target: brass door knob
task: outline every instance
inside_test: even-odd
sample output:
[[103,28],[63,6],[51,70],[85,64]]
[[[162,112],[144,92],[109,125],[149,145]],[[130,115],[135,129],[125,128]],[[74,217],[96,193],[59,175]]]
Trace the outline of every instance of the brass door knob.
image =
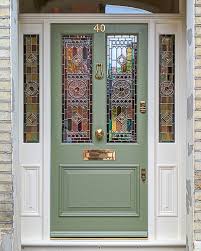
[[102,140],[103,136],[104,138],[104,133],[103,129],[98,129],[95,131],[95,135],[98,140]]

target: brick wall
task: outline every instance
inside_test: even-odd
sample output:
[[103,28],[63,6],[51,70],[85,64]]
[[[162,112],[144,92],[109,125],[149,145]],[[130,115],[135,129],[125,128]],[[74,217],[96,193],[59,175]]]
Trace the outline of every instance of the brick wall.
[[[5,250],[11,250],[13,227],[13,196],[12,173],[12,163],[11,116],[11,69],[10,46],[10,0],[0,0],[0,251]],[[195,89],[194,94],[195,98],[194,109],[194,183],[191,182],[191,178],[189,179],[190,183],[187,183],[192,190],[193,198],[193,215],[190,219],[193,224],[194,231],[189,232],[188,239],[192,232],[194,241],[201,241],[201,0],[186,0],[189,1],[189,6],[195,2],[195,50],[194,75],[195,79],[194,84]],[[189,245],[189,250],[192,250],[193,245]],[[193,168],[189,165],[190,173]],[[191,191],[189,193],[191,196]]]
[[195,22],[195,58],[194,65],[195,83],[194,81],[195,86],[195,90],[194,95],[195,95],[194,116],[194,157],[195,155],[194,164],[194,241],[201,241],[201,0],[195,0],[195,17],[196,15]]
[[11,240],[12,232],[13,234],[13,197],[12,174],[12,155],[11,132],[11,68],[10,45],[10,0],[0,0],[0,229],[1,241],[0,250],[10,250],[9,243],[8,238]]

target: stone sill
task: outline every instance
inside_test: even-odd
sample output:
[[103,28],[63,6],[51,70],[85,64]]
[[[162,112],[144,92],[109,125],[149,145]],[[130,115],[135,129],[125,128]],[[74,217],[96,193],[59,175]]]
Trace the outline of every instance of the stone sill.
[[74,240],[70,239],[72,240],[40,240],[42,241],[36,240],[37,241],[30,240],[22,241],[22,247],[54,247],[58,246],[67,247],[184,247],[186,246],[186,242],[182,240],[177,241],[171,240],[158,241],[142,240],[89,240],[91,239],[85,240],[79,240],[81,239]]

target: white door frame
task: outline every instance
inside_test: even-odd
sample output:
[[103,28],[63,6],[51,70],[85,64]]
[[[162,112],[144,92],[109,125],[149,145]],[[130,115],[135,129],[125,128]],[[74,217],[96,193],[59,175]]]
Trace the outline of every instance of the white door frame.
[[[50,65],[51,60],[50,39],[50,27],[52,23],[128,23],[148,23],[148,234],[149,236],[147,241],[140,241],[140,243],[161,243],[161,241],[168,245],[184,245],[185,227],[185,208],[184,204],[185,200],[185,183],[186,133],[186,123],[185,116],[186,112],[185,73],[185,53],[179,53],[185,51],[185,42],[184,15],[178,14],[124,15],[86,14],[21,14],[19,20],[20,25],[19,46],[19,55],[23,53],[22,46],[22,38],[23,34],[40,34],[41,49],[40,56],[40,88],[41,92],[40,105],[40,134],[41,142],[38,144],[23,144],[22,129],[20,129],[19,135],[20,139],[19,147],[20,151],[19,162],[22,170],[21,174],[24,180],[27,170],[35,170],[34,179],[38,187],[29,194],[35,196],[38,204],[35,211],[25,212],[22,209],[22,244],[39,243],[47,242],[51,245],[56,245],[59,241],[50,240],[50,173],[51,125],[51,77]],[[162,144],[158,143],[158,74],[159,67],[158,38],[159,34],[175,34],[176,38],[176,140],[175,144]],[[168,193],[168,184],[165,188],[160,182],[166,172],[172,180],[172,182],[176,182],[176,195]],[[171,206],[166,212],[161,207],[161,196],[165,196],[170,197],[170,195],[176,196],[172,202]],[[21,59],[19,70],[19,93],[19,100],[22,100],[23,86],[23,68]],[[23,102],[19,102],[19,128],[23,128],[22,109]],[[27,229],[35,223],[40,224],[40,232],[33,226],[33,230]],[[22,183],[22,191],[26,189],[25,183]],[[163,236],[167,236],[166,240]]]

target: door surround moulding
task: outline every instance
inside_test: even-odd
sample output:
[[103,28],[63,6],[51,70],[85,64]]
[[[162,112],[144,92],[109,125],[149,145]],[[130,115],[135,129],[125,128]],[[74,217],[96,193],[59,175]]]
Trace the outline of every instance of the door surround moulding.
[[154,20],[159,23],[163,22],[167,23],[171,23],[180,20],[184,20],[186,15],[180,14],[135,14],[131,15],[123,14],[109,14],[111,15],[105,14],[40,14],[36,13],[38,14],[20,14],[19,17],[19,22],[22,23],[43,23],[47,21],[51,23],[78,23],[76,24],[83,23],[94,23],[98,22],[109,23],[143,23],[147,23],[153,20]]
[[[156,170],[154,172],[154,167],[156,167],[156,147],[157,143],[154,135],[150,136],[150,132],[154,131],[155,125],[155,110],[156,110],[154,98],[156,97],[156,90],[152,88],[155,84],[154,78],[155,70],[153,63],[156,59],[155,51],[153,50],[153,46],[155,46],[156,39],[152,34],[156,34],[156,25],[161,24],[178,25],[178,34],[181,30],[183,35],[179,35],[179,41],[184,38],[183,30],[184,15],[178,14],[166,14],[132,15],[116,15],[94,14],[53,14],[55,15],[47,14],[19,14],[19,21],[20,25],[35,24],[41,24],[43,28],[43,49],[43,56],[46,60],[43,61],[43,68],[47,74],[43,74],[43,83],[45,83],[47,87],[43,100],[42,108],[41,112],[47,116],[43,120],[42,138],[43,144],[43,168],[43,177],[50,177],[50,170],[46,167],[50,166],[50,132],[48,124],[48,121],[51,121],[51,115],[48,111],[51,103],[50,96],[51,98],[50,87],[51,82],[50,75],[50,68],[48,64],[50,61],[50,27],[52,23],[94,23],[98,22],[109,23],[148,23],[148,34],[149,38],[148,49],[148,98],[149,102],[148,113],[149,114],[148,123],[150,123],[148,135],[148,168],[153,169],[153,173],[149,172],[148,181],[148,205],[152,199],[156,200],[155,189],[151,185],[155,178]],[[121,246],[127,246],[126,242],[138,246],[142,244],[142,246],[146,243],[155,246],[156,244],[160,246],[161,241],[153,241],[156,237],[155,230],[156,226],[154,216],[154,208],[149,207],[149,221],[148,226],[152,226],[149,230],[149,240],[145,241],[123,241]],[[50,231],[49,224],[50,216],[48,211],[43,210],[42,215],[44,215],[43,222],[43,232],[42,237],[44,241],[33,242],[33,246],[48,245],[48,246],[55,245],[60,245],[57,241],[49,240],[49,235]],[[43,188],[43,194],[47,195],[42,203],[44,208],[49,204],[49,191],[50,181],[48,180],[48,185],[42,184]],[[177,245],[181,246],[185,245],[185,241],[169,241],[167,242],[162,242],[164,246]],[[32,242],[22,240],[23,246],[29,246]],[[61,245],[67,246],[71,241],[61,241]],[[185,78],[180,76],[178,81],[182,81]],[[44,85],[43,88],[43,94],[44,92]],[[87,241],[88,244],[91,241]],[[181,160],[182,156],[179,157]]]

